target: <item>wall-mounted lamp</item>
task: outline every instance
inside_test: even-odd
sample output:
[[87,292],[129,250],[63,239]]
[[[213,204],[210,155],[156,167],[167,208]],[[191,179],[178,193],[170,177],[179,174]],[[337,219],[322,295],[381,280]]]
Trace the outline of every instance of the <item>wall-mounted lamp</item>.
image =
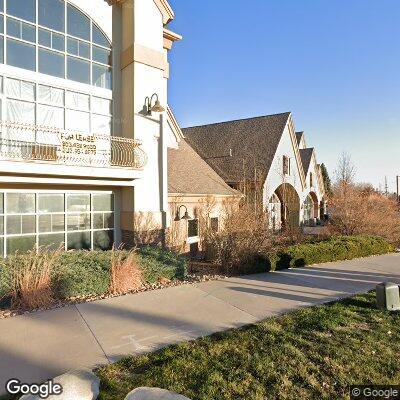
[[[150,97],[146,97],[145,100],[145,108],[147,111],[147,115],[151,115],[153,113],[151,112],[161,113],[165,111],[164,107],[161,106],[158,96],[159,95],[155,93]],[[154,105],[151,104],[153,104],[153,100],[155,100]]]
[[[187,208],[185,205],[181,205],[177,210],[176,215],[174,221],[186,220],[190,220],[192,219],[189,215]],[[182,206],[185,210],[185,212],[183,216],[181,218],[181,210]]]

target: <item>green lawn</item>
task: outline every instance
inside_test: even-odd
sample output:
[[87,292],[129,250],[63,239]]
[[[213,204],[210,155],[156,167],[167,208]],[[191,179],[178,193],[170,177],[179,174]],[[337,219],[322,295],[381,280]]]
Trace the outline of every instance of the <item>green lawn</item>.
[[381,384],[400,384],[400,313],[381,312],[375,308],[375,292],[330,304],[303,309],[283,316],[268,319],[261,323],[166,348],[158,352],[144,356],[127,358],[97,371],[102,381],[101,400],[123,399],[128,392],[138,386],[155,386],[175,391],[195,400],[214,400],[317,399],[349,399],[348,388],[350,384],[370,383]]

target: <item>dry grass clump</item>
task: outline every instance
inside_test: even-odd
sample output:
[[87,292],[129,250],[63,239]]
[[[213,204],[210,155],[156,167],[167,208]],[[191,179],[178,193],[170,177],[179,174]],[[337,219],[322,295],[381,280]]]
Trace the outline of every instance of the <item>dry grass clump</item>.
[[335,186],[332,197],[330,200],[330,206],[332,215],[331,228],[331,232],[346,235],[373,235],[382,237],[396,244],[400,244],[400,213],[396,200],[387,197],[368,187],[359,186],[352,184],[342,183]]
[[11,265],[11,289],[12,307],[30,310],[50,306],[54,301],[54,296],[52,284],[52,278],[56,262],[61,250],[53,251],[49,251],[45,247],[38,251],[32,250],[25,254],[16,254],[9,257],[8,261]]
[[111,253],[111,275],[109,292],[112,294],[118,294],[125,293],[140,288],[143,284],[144,281],[143,276],[143,272],[140,266],[137,253],[135,251],[125,252],[113,249]]

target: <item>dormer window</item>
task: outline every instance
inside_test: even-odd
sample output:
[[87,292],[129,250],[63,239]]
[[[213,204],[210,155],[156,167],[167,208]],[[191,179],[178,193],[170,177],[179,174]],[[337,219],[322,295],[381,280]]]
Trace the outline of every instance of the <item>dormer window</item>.
[[288,156],[284,155],[283,158],[283,174],[286,175],[290,175],[290,158]]

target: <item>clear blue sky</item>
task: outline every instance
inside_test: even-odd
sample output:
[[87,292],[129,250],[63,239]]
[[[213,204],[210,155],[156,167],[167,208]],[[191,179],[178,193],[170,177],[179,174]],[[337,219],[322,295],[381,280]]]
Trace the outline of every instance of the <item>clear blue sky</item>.
[[181,125],[188,126],[289,111],[293,113],[296,129],[306,131],[308,145],[317,148],[318,162],[324,162],[332,174],[341,151],[349,152],[357,169],[357,179],[378,186],[388,176],[390,189],[394,191],[394,176],[400,173],[400,0],[169,0],[177,15],[170,28],[184,36],[184,40],[175,45],[170,55],[171,65],[170,94],[169,101]]

